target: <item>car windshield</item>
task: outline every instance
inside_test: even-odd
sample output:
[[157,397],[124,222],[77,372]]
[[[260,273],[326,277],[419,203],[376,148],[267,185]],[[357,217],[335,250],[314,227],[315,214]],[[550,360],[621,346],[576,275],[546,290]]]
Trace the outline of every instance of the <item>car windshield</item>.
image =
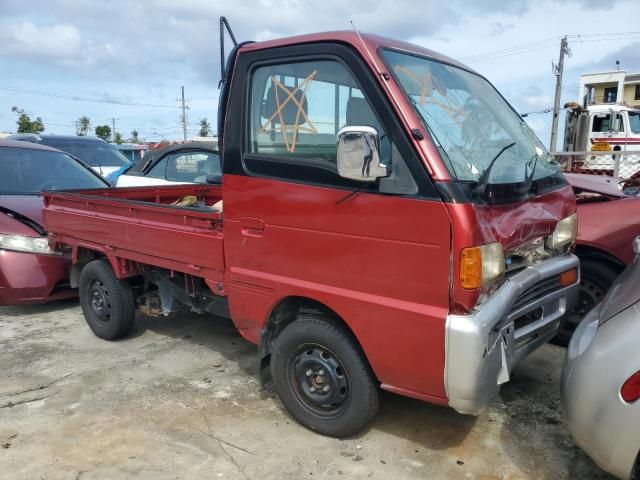
[[65,153],[27,148],[0,147],[0,194],[36,194],[44,190],[88,189],[95,188],[106,188],[107,184],[85,166]]
[[483,181],[497,184],[516,183],[543,178],[559,172],[559,164],[547,151],[528,126],[500,95],[490,83],[478,75],[460,68],[425,58],[385,49],[382,54],[388,66],[421,117],[453,178],[460,180],[476,182]]
[[88,140],[83,138],[73,139],[47,138],[43,135],[41,143],[68,153],[78,158],[89,165],[95,167],[101,166],[108,167],[120,167],[128,162],[127,158],[123,155],[113,146],[105,142],[97,140]]
[[636,133],[640,133],[640,112],[631,112],[630,110],[629,114],[629,118],[630,128],[631,132]]

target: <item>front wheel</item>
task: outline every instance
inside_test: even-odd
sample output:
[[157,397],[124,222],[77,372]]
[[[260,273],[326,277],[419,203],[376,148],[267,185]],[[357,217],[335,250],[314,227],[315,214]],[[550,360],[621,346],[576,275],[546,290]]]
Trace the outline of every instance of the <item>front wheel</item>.
[[553,342],[563,346],[568,346],[573,333],[586,314],[602,301],[612,283],[614,282],[618,275],[618,271],[608,263],[589,258],[581,258],[581,280],[577,303],[567,316]]
[[322,434],[334,437],[346,437],[359,432],[376,414],[378,407],[378,384],[357,342],[345,328],[316,314],[305,314],[289,325],[275,340],[271,356],[271,371],[276,390],[283,404],[295,419],[308,428]]
[[135,306],[133,294],[131,287],[125,280],[118,280],[107,261],[101,259],[92,261],[85,266],[81,273],[79,283],[79,291],[80,301],[84,316],[87,323],[96,336],[108,340],[114,340],[125,336],[132,328],[135,316]]

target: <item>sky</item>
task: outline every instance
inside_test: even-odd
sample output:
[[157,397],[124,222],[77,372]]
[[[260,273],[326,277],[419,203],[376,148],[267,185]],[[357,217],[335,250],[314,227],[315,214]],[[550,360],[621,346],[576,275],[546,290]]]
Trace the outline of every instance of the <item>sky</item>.
[[[179,90],[184,84],[188,107],[188,135],[198,134],[198,121],[205,117],[215,129],[220,71],[218,16],[226,15],[238,40],[261,40],[319,31],[350,29],[350,19],[358,29],[416,43],[462,61],[488,78],[520,113],[540,111],[553,105],[555,81],[551,65],[558,60],[560,36],[568,35],[572,55],[565,62],[562,102],[578,100],[579,74],[615,70],[617,59],[627,72],[640,73],[640,2],[636,0],[446,0],[249,0],[230,2],[214,0],[113,0],[106,1],[78,0],[0,0],[0,132],[15,132],[17,115],[10,110],[15,105],[33,117],[42,116],[48,134],[74,134],[76,120],[86,114],[93,126],[116,123],[116,129],[127,139],[134,128],[146,141],[181,138]],[[530,114],[526,120],[547,146],[549,142],[551,113]]]

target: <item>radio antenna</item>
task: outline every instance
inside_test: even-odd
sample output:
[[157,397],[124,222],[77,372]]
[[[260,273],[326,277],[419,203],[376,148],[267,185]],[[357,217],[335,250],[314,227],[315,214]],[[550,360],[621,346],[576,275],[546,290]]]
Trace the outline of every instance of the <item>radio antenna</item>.
[[225,16],[221,16],[219,20],[220,38],[220,55],[221,77],[218,86],[219,89],[226,81],[225,60],[224,39],[224,35],[225,27],[235,47],[238,45],[234,35],[228,22]]

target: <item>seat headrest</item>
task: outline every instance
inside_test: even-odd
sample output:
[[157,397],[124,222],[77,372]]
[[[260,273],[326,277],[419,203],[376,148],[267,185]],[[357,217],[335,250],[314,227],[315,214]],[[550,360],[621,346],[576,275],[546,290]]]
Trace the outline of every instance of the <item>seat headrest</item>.
[[[280,124],[281,120],[288,126],[295,126],[297,117],[297,124],[302,126],[306,121],[306,115],[308,111],[308,105],[306,96],[302,90],[297,90],[293,96],[297,102],[301,105],[302,109],[298,116],[299,108],[291,98],[287,103],[289,97],[289,93],[284,91],[282,87],[277,87],[273,83],[267,93],[267,97],[262,106],[261,116],[266,119],[270,118],[278,109],[278,105],[281,105],[280,115],[276,115],[273,119],[273,123]],[[289,92],[295,90],[296,87],[285,87]]]
[[369,126],[376,127],[378,123],[367,101],[364,98],[352,97],[347,100],[346,115],[346,123],[350,126]]

